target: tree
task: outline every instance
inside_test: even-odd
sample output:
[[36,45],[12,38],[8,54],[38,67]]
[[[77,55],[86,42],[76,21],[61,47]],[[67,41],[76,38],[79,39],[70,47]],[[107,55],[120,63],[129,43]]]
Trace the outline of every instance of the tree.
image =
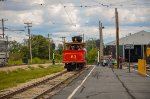
[[61,54],[62,54],[63,46],[62,44],[58,44],[58,53]]
[[26,56],[29,58],[29,51],[28,46],[22,46],[20,52],[21,54],[22,52],[23,57]]
[[[49,55],[49,50],[48,48],[49,44],[49,40],[46,38],[40,35],[33,35],[31,39],[32,50],[32,54],[33,58],[48,59]],[[26,57],[30,58],[29,49],[28,40],[25,40],[24,38],[24,43],[22,43],[22,44],[16,41],[10,41],[9,44],[9,59],[14,60],[12,61],[17,61],[21,59],[22,60],[24,56],[28,56]],[[52,55],[52,43],[55,48],[55,44],[52,39],[51,44],[52,42],[51,47],[51,57]],[[59,60],[61,58],[60,53],[60,51],[58,51],[59,53],[58,52],[57,56]]]
[[21,44],[16,41],[10,41],[9,44],[9,49],[10,53],[14,53],[19,52],[20,48],[21,48]]
[[86,47],[87,51],[89,51],[93,48],[96,48],[96,40],[87,40],[86,43]]
[[55,49],[55,58],[60,61],[62,60],[62,55],[63,45],[62,44],[58,44],[58,47],[56,51]]
[[32,42],[31,40],[32,44],[32,52],[33,58],[36,57],[43,59],[48,59],[48,47],[49,41],[47,40],[48,39],[40,35],[33,35],[32,38]]
[[87,55],[87,59],[88,63],[94,63],[95,62],[95,58],[97,55],[97,49],[96,48],[92,48],[88,53]]
[[9,58],[13,60],[17,60],[21,58],[22,58],[23,54],[21,53],[21,49],[22,45],[16,41],[9,41]]
[[97,51],[98,51],[96,47],[96,40],[92,40],[94,39],[90,40],[87,40],[86,42],[87,56],[87,62],[90,63],[94,63],[95,61],[95,56],[97,56]]

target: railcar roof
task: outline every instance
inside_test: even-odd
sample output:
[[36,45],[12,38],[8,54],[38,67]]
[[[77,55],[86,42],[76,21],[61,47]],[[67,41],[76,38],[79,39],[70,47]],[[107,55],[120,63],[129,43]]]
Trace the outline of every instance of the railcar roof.
[[78,44],[82,45],[85,45],[85,43],[81,42],[67,42],[64,44],[68,45],[75,44],[80,45]]

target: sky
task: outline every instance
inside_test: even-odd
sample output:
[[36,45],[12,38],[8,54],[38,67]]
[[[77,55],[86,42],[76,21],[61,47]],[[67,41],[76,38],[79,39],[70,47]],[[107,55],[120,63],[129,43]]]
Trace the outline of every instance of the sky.
[[[82,35],[84,34],[85,38],[85,40],[94,39],[98,39],[99,37],[99,28],[98,30],[99,21],[102,22],[103,26],[104,26],[103,33],[103,39],[104,43],[107,43],[112,41],[115,40],[116,34],[115,13],[115,9],[116,7],[118,11],[119,21],[119,38],[129,35],[130,32],[131,34],[144,30],[150,33],[150,0],[0,0],[0,21],[3,17],[4,21],[5,28],[9,29],[5,29],[5,33],[9,38],[9,40],[15,40],[22,43],[23,39],[28,39],[28,35],[27,28],[25,28],[25,27],[27,22],[32,23],[30,28],[31,30],[31,34],[34,35],[42,35],[46,38],[50,33],[50,36],[54,41],[57,44],[62,43],[62,41],[61,37],[66,37],[66,41],[71,41],[71,37],[73,36]],[[0,28],[2,27],[1,24],[1,20],[0,23]],[[25,30],[26,31],[21,31],[21,30]],[[0,31],[1,34],[3,32],[1,31]]]

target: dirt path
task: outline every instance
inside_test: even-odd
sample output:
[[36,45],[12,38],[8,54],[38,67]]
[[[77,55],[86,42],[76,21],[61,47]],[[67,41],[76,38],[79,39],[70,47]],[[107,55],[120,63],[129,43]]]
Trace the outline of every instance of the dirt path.
[[[1,66],[0,71],[13,71],[19,68],[23,69],[27,69],[30,65],[30,67],[36,67],[34,68],[39,67],[39,65],[43,66],[44,67],[48,67],[48,66],[53,64],[51,63],[46,63],[44,64],[40,64],[26,65],[20,65],[8,67],[2,67]],[[57,63],[60,64],[62,63]]]

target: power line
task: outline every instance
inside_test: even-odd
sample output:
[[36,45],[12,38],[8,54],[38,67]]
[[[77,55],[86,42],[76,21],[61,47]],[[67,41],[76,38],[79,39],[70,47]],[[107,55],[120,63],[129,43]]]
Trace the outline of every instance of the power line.
[[26,30],[22,30],[12,29],[8,29],[8,27],[6,31],[24,31]]
[[116,3],[112,2],[113,3],[107,2],[108,3],[103,2],[99,2],[95,0],[91,0],[93,3],[94,1],[96,5],[90,5],[92,4],[88,5],[82,5],[84,4],[80,5],[76,5],[72,6],[68,5],[63,5],[66,7],[80,7],[81,8],[86,7],[84,8],[89,7],[131,7],[129,8],[134,7],[138,5],[139,5],[140,8],[145,6],[144,5],[146,6],[147,4],[147,6],[150,5],[150,2],[137,2],[134,0],[132,2],[128,2],[131,1],[131,0],[119,2],[114,2]]
[[82,0],[80,0],[81,5],[83,5],[83,4]]
[[0,2],[7,1],[5,0],[0,0]]
[[75,26],[73,23],[73,22],[70,16],[69,15],[69,14],[65,8],[64,4],[59,0],[58,1],[64,8],[64,10],[68,17],[72,25]]

